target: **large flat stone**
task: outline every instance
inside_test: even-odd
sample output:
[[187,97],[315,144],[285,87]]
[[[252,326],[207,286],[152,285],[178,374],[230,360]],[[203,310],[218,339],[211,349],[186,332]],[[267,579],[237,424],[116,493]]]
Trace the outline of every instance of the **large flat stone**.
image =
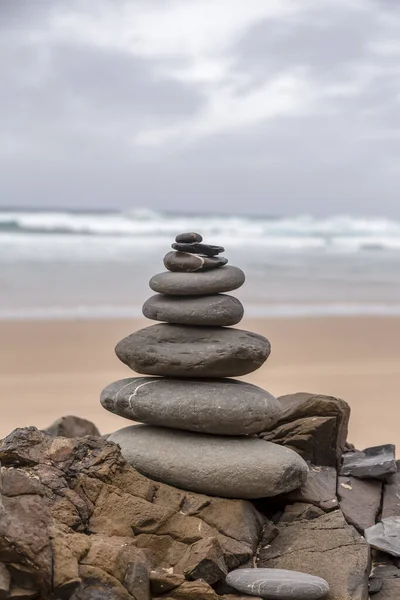
[[136,372],[144,374],[174,377],[206,378],[215,377],[232,377],[244,375],[256,370],[265,362],[270,353],[270,343],[266,338],[260,335],[238,329],[207,327],[195,327],[167,324],[157,324],[133,333],[119,342],[115,350],[118,358]]
[[194,380],[170,379],[151,377],[139,377],[120,380],[109,385],[101,393],[101,403],[104,408],[125,418],[150,425],[207,433],[225,435],[247,435],[271,428],[281,414],[280,402],[273,396],[259,387],[243,382],[230,379],[212,380]]
[[207,296],[184,297],[168,296],[161,294],[157,294],[148,299],[144,304],[142,309],[143,315],[149,319],[171,323],[178,324],[202,326],[228,326],[238,324],[243,316],[244,311],[243,306],[239,300],[231,296],[222,294]]
[[226,582],[235,589],[241,592],[251,595],[273,600],[316,600],[325,598],[329,591],[329,585],[324,579],[301,572],[282,569],[268,569],[264,568],[246,569],[233,570],[226,578]]
[[305,572],[323,578],[328,582],[330,589],[329,600],[368,600],[368,578],[370,562],[370,554],[368,545],[362,536],[351,526],[347,524],[340,510],[325,513],[320,509],[309,504],[298,504],[287,506],[277,526],[279,533],[271,545],[261,542],[258,567],[279,568]]
[[186,432],[142,425],[136,425],[119,430],[110,436],[109,440],[119,444],[124,458],[139,471],[155,480],[196,492],[223,497],[238,498],[260,498],[274,496],[284,493],[301,486],[306,479],[308,471],[306,463],[294,451],[254,438],[226,437]]
[[239,288],[245,282],[245,276],[242,270],[233,266],[223,266],[223,267],[208,271],[192,273],[166,272],[154,275],[150,280],[149,285],[154,292],[170,295],[186,296],[189,295],[209,295],[231,291]]

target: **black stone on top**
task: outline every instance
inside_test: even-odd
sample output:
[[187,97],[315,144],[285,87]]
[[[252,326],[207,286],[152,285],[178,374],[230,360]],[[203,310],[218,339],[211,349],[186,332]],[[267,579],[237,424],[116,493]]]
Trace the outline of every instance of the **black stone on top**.
[[178,251],[196,254],[200,254],[208,256],[214,256],[221,253],[226,249],[220,246],[210,245],[199,243],[173,243],[172,248]]
[[194,232],[191,232],[187,233],[183,233],[176,236],[175,241],[178,243],[195,243],[195,242],[199,243],[203,241],[203,237],[199,234]]

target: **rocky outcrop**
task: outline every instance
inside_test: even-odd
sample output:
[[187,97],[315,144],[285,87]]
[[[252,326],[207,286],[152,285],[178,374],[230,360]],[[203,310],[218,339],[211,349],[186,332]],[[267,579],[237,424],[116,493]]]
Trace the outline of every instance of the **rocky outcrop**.
[[0,531],[0,597],[16,597],[7,591],[19,588],[30,591],[32,598],[39,594],[42,600],[57,598],[84,600],[98,598],[148,600],[153,596],[190,600],[198,597],[214,599],[219,598],[211,586],[224,578],[228,571],[251,561],[257,550],[262,530],[267,521],[248,501],[215,498],[183,491],[152,481],[141,475],[122,459],[118,446],[99,437],[69,438],[53,437],[34,428],[17,429],[0,443],[1,479]]

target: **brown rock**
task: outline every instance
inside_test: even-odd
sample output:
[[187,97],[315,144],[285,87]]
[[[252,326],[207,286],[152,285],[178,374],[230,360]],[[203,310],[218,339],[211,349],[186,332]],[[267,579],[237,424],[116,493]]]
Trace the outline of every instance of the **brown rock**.
[[59,436],[68,438],[83,437],[87,435],[94,436],[100,436],[100,433],[96,426],[90,421],[74,416],[64,416],[57,420],[44,430],[52,436]]
[[191,582],[186,581],[165,595],[160,597],[160,599],[171,600],[219,600],[218,596],[212,588],[205,582],[200,580]]
[[359,531],[363,533],[365,529],[375,524],[380,508],[382,485],[381,481],[369,480],[363,480],[352,477],[340,476],[338,482],[338,494],[340,502],[340,507],[348,523],[354,526]]
[[368,600],[369,550],[368,545],[355,529],[347,524],[340,510],[327,513],[311,505],[299,503],[286,508],[284,513],[277,525],[279,534],[272,545],[266,547],[262,544],[257,567],[278,568],[300,571],[321,577],[330,584],[330,600]]
[[207,537],[206,539],[202,539],[190,546],[183,557],[175,567],[178,572],[182,571],[186,578],[190,580],[195,580],[200,579],[212,585],[224,578],[227,574],[228,570],[223,557],[223,551],[221,545],[216,537]]
[[262,433],[258,435],[266,440],[290,447],[297,452],[307,461],[315,465],[338,467],[342,453],[345,447],[350,411],[349,405],[341,399],[328,396],[305,393],[298,393],[279,397],[283,409],[283,413],[276,425],[271,431]]
[[188,492],[151,481],[138,473],[123,460],[117,446],[98,437],[69,438],[53,437],[34,428],[19,430],[0,442],[0,456],[8,464],[2,468],[3,491],[0,518],[0,560],[7,562],[13,582],[12,594],[25,594],[29,597],[49,598],[54,596],[67,600],[150,600],[149,570],[159,574],[152,574],[152,594],[191,598],[197,593],[212,599],[218,598],[215,593],[204,581],[185,582],[183,569],[189,577],[224,578],[227,570],[247,563],[257,548],[262,528],[265,521],[250,502],[215,498]]
[[7,597],[10,600],[33,600],[39,598],[39,593],[37,590],[33,590],[19,587],[14,585],[13,584]]

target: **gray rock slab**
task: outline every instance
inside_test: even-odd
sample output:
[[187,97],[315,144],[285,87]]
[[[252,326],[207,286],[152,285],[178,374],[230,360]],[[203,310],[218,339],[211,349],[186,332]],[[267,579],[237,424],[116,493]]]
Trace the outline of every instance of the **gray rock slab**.
[[347,453],[343,455],[343,463],[341,471],[341,475],[350,475],[354,477],[363,478],[383,479],[392,473],[396,473],[397,469],[395,454],[395,446],[390,444],[367,448],[362,451],[356,451]]
[[400,461],[397,461],[397,472],[387,478],[387,480],[384,485],[383,495],[382,512],[382,518],[393,516],[400,516]]
[[294,451],[255,438],[229,437],[192,433],[143,425],[136,425],[119,430],[110,436],[109,440],[120,445],[123,457],[141,473],[155,480],[188,490],[209,495],[233,498],[261,498],[274,496],[295,489],[303,484],[308,474],[308,466]]
[[228,585],[241,592],[251,595],[273,600],[316,600],[325,598],[329,591],[329,584],[323,579],[306,573],[282,569],[275,569],[258,568],[254,569],[238,569],[228,574],[226,578]]
[[243,316],[244,311],[243,306],[239,300],[231,296],[222,294],[207,296],[184,297],[168,296],[161,294],[156,294],[148,299],[144,304],[142,311],[144,316],[149,319],[175,324],[179,324],[201,326],[227,326],[234,325],[240,322]]
[[332,467],[318,466],[311,465],[309,469],[309,474],[306,481],[303,486],[285,495],[284,500],[287,502],[304,502],[312,504],[319,507],[323,510],[327,512],[338,508],[338,501],[336,496],[337,478],[336,470]]
[[372,547],[396,557],[400,557],[400,517],[388,517],[373,526],[365,530],[364,534],[367,541]]
[[157,324],[138,331],[121,340],[117,345],[115,350],[119,359],[137,373],[170,377],[210,378],[219,377],[233,377],[245,375],[258,369],[266,360],[270,353],[270,343],[264,336],[238,329],[190,326],[167,324]]
[[374,600],[399,600],[400,596],[400,569],[393,563],[393,559],[388,555],[380,552],[375,551],[373,554],[373,560],[369,585],[369,589],[371,596],[373,595]]
[[277,526],[279,533],[271,545],[261,544],[258,566],[265,568],[279,568],[306,572],[322,578],[328,582],[330,589],[329,600],[368,600],[368,577],[370,569],[370,550],[364,538],[351,526],[347,524],[340,510],[325,513],[320,509],[309,504],[299,503],[287,506]]
[[266,391],[256,386],[243,382],[229,379],[213,380],[190,380],[141,377],[120,380],[109,385],[102,391],[100,400],[103,407],[119,416],[150,425],[207,433],[225,435],[249,435],[272,427],[281,414],[281,407],[279,401]]
[[371,480],[364,480],[349,476],[348,477],[340,476],[338,482],[338,493],[341,509],[347,521],[351,524],[355,526],[357,530],[361,532],[375,524],[380,509],[382,486],[381,481]]
[[176,273],[167,271],[153,276],[150,280],[149,285],[154,292],[170,295],[186,296],[189,295],[208,295],[227,292],[237,289],[242,286],[245,280],[245,276],[242,270],[233,266],[224,266],[217,269],[192,273]]
[[163,260],[165,268],[172,272],[184,272],[188,273],[209,270],[224,266],[228,263],[228,259],[222,256],[210,257],[193,254],[186,252],[171,251],[165,255]]

